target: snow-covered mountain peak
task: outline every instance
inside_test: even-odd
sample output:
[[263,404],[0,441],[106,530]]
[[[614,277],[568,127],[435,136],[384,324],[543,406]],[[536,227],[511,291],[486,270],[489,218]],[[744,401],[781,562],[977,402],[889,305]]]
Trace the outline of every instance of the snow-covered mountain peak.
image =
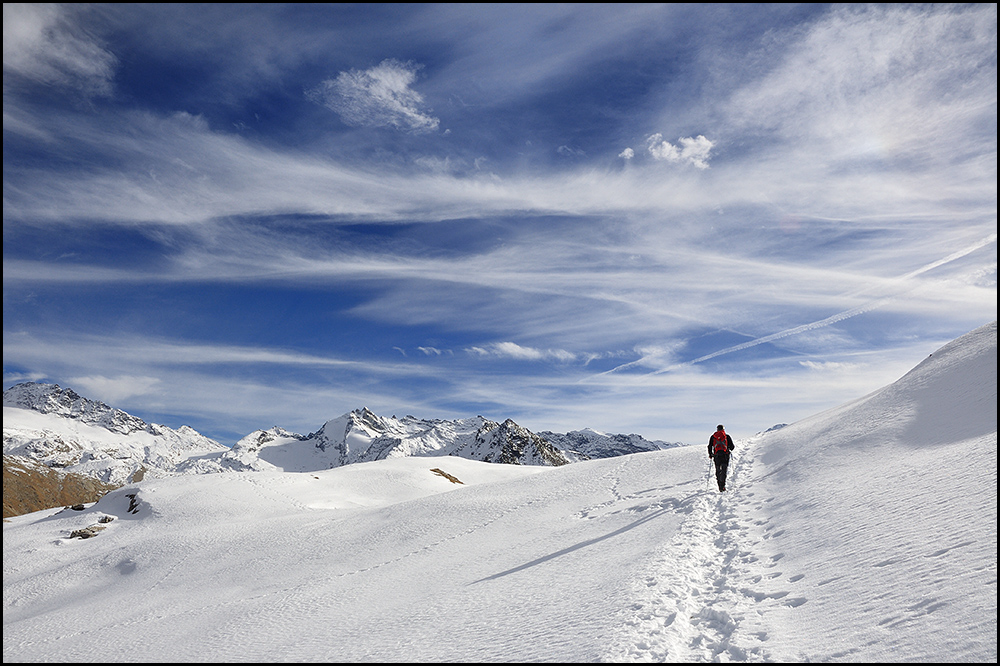
[[52,414],[74,419],[87,424],[99,426],[116,433],[127,435],[133,432],[147,430],[149,426],[146,422],[119,409],[110,407],[103,402],[84,398],[71,389],[61,387],[57,384],[46,384],[30,382],[16,385],[3,392],[3,403],[5,407],[14,407],[31,410],[43,414]]
[[252,433],[236,444],[231,452],[223,455],[222,466],[234,470],[280,469],[287,471],[303,471],[327,469],[355,463],[407,456],[449,456],[502,464],[557,466],[586,459],[609,457],[642,451],[651,451],[673,446],[662,442],[650,442],[637,435],[605,435],[588,429],[585,436],[561,435],[553,433],[536,434],[512,420],[495,421],[480,415],[463,419],[422,419],[408,415],[402,418],[381,416],[364,407],[326,421],[320,429],[305,436],[275,429]]
[[560,466],[568,463],[572,460],[544,438],[531,432],[509,418],[502,423],[486,420],[476,434],[474,441],[462,450],[465,456],[490,462],[509,464],[526,464]]
[[162,477],[179,473],[219,471],[218,464],[206,464],[204,457],[220,456],[227,448],[186,425],[176,429],[146,421],[102,402],[84,398],[74,391],[55,384],[26,383],[16,385],[4,391],[3,455],[27,458],[51,467],[82,474],[102,482],[116,485],[148,477]]
[[363,429],[373,434],[380,433],[392,428],[397,419],[393,418],[389,419],[378,416],[366,407],[349,412],[349,418],[353,426],[359,428]]
[[608,434],[587,428],[562,434],[545,431],[537,433],[558,448],[572,461],[609,457],[633,453],[665,449],[684,445],[680,442],[672,443],[660,441],[650,441],[637,434]]
[[497,422],[481,415],[462,419],[423,419],[410,415],[401,418],[380,416],[364,406],[327,421],[317,430],[305,436],[277,426],[249,433],[229,449],[186,426],[175,429],[152,423],[54,384],[24,383],[4,391],[4,454],[23,456],[52,467],[83,474],[111,484],[178,474],[282,470],[303,472],[328,469],[356,463],[408,456],[450,456],[501,464],[558,466],[577,461],[666,448],[673,445],[648,441],[637,435],[607,435],[588,428],[563,435],[549,432],[537,434],[509,419]]

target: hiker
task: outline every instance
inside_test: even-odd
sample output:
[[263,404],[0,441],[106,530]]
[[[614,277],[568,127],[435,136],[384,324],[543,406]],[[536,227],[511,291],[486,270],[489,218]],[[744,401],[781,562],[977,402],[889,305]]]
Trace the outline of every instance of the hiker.
[[730,457],[730,453],[734,448],[733,439],[725,432],[724,425],[717,425],[717,431],[709,438],[708,451],[709,458],[714,460],[716,471],[716,475],[718,486],[720,492],[725,491],[726,479]]

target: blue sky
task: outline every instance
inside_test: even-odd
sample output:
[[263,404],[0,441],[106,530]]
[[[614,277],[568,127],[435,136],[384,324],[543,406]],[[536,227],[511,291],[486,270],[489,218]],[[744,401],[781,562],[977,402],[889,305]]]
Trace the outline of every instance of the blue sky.
[[835,406],[894,381],[941,344],[996,318],[997,5],[928,6],[750,5],[4,5],[4,388],[28,380],[54,382],[167,426],[188,424],[228,445],[254,429],[278,425],[304,433],[361,405],[387,416],[511,418],[532,430],[596,429],[699,444],[721,422],[740,437]]

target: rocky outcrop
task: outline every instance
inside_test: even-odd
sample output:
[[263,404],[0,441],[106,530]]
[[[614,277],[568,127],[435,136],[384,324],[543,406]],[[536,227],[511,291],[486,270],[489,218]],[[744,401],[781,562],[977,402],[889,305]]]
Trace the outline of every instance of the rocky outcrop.
[[127,435],[137,431],[147,431],[150,426],[146,422],[119,409],[113,408],[100,401],[96,401],[85,398],[68,388],[62,388],[56,384],[46,384],[27,382],[12,387],[3,393],[4,405],[35,411],[44,414],[55,414],[71,418],[80,422],[105,428],[111,432]]
[[504,464],[518,464],[560,466],[571,462],[566,456],[545,439],[520,426],[511,419],[507,419],[502,424],[487,420],[477,432],[473,442],[455,451],[452,455],[481,460],[485,462]]
[[95,502],[117,486],[104,483],[90,477],[50,468],[26,457],[3,455],[3,517],[5,518],[50,508]]

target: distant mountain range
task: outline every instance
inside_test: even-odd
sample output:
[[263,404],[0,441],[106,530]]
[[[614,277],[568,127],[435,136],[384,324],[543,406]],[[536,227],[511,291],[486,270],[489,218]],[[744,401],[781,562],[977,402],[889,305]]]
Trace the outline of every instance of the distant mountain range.
[[[110,488],[141,480],[174,475],[277,470],[307,472],[399,456],[451,456],[502,464],[558,466],[584,460],[669,448],[683,444],[647,440],[638,435],[604,434],[589,429],[560,434],[549,432],[533,433],[509,419],[501,423],[480,416],[454,420],[382,417],[363,407],[328,421],[315,432],[303,436],[278,427],[255,431],[242,438],[231,449],[186,426],[175,429],[145,421],[102,402],[91,400],[57,384],[21,383],[3,393],[4,497],[6,517],[8,501],[8,468],[22,470],[20,479],[31,479],[25,470],[45,466],[49,476],[81,475]],[[46,506],[68,503],[64,499]]]

